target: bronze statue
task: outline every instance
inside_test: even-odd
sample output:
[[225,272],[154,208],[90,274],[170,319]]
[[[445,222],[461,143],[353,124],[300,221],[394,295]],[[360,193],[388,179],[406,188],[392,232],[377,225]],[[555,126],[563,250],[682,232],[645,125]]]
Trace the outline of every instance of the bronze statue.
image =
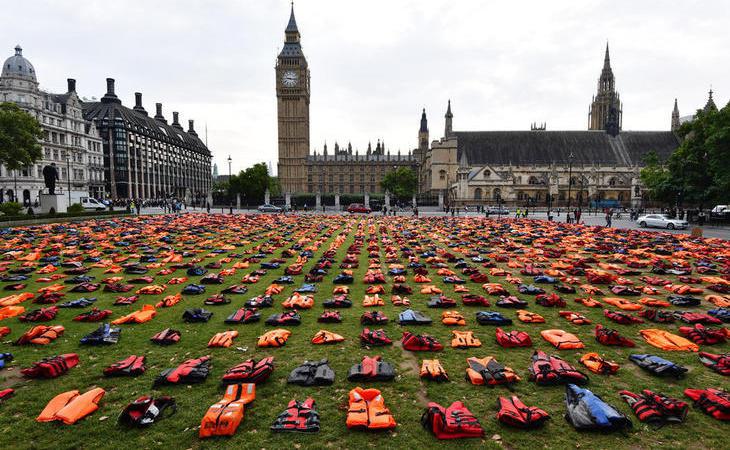
[[43,169],[42,174],[43,172],[44,182],[49,191],[49,194],[54,195],[55,191],[56,180],[60,178],[55,163],[51,163],[51,165],[46,165]]

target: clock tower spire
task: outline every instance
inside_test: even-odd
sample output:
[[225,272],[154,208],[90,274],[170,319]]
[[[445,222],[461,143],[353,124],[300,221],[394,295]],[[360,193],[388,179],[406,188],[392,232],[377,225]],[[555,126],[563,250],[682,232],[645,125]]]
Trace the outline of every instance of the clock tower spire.
[[285,30],[285,41],[282,49],[278,56],[275,69],[276,79],[277,112],[278,128],[278,172],[282,193],[287,194],[301,193],[305,191],[306,172],[306,164],[309,153],[309,127],[310,75],[307,62],[301,47],[301,38],[296,21],[292,1],[292,6],[289,21]]

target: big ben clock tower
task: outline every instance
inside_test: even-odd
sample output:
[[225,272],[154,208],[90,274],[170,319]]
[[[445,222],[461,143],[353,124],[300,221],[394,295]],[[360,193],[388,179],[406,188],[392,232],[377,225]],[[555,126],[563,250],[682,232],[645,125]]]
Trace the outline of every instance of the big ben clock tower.
[[300,43],[300,36],[295,18],[292,4],[291,15],[285,31],[285,44],[278,57],[275,70],[276,76],[277,109],[278,125],[278,175],[282,192],[292,194],[305,191],[306,171],[306,162],[309,151],[309,114],[310,92],[310,76],[307,63],[302,51]]

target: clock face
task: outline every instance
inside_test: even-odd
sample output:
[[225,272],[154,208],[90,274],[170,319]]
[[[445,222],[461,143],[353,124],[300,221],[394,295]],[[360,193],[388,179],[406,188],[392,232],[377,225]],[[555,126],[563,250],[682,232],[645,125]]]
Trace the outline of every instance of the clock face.
[[293,87],[297,85],[298,83],[298,76],[296,72],[292,71],[286,71],[285,73],[284,71],[282,78],[282,82],[283,86],[288,87]]

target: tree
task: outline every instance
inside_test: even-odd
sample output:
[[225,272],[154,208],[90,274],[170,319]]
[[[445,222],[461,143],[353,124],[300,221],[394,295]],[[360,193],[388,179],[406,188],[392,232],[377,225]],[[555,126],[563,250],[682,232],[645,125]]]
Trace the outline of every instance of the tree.
[[654,154],[647,155],[646,166],[641,173],[641,178],[652,198],[670,204],[680,205],[685,202],[702,208],[714,202],[726,203],[727,193],[730,189],[730,103],[719,111],[707,110],[699,110],[692,121],[684,123],[677,132],[682,139],[682,143],[669,157],[664,163]]
[[0,103],[0,164],[4,165],[8,170],[18,170],[29,166],[42,157],[42,148],[38,140],[43,139],[43,132],[39,123],[36,118],[21,109],[13,103]]
[[246,169],[231,177],[228,188],[231,198],[235,198],[237,194],[240,194],[244,204],[258,204],[264,201],[266,189],[271,185],[270,177],[265,163],[259,163]]
[[418,181],[416,175],[412,169],[405,167],[400,167],[387,173],[386,174],[381,182],[381,187],[392,194],[401,199],[410,199],[416,192]]

